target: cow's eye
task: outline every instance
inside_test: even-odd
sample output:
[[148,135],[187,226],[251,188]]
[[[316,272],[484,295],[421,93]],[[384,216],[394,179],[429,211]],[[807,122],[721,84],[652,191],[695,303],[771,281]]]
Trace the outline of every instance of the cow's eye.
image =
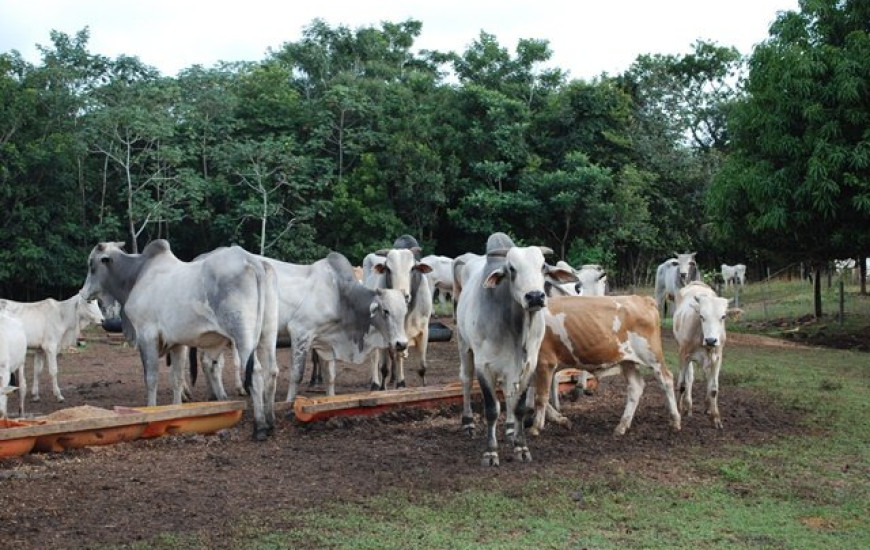
[[699,315],[701,322],[703,322],[705,321],[705,318],[702,314],[700,317]]
[[383,309],[382,308],[382,312],[385,317],[388,317],[390,315],[389,310]]
[[516,275],[516,270],[513,266],[509,266],[509,271],[511,279],[515,279]]

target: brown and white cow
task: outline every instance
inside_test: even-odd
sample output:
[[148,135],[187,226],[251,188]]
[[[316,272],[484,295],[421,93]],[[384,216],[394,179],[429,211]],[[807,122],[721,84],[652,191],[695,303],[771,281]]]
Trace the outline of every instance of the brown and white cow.
[[96,301],[87,301],[76,295],[63,301],[58,301],[50,298],[34,302],[18,302],[10,300],[0,300],[0,305],[20,320],[26,333],[28,350],[34,350],[33,370],[32,401],[40,401],[39,380],[44,364],[47,364],[54,395],[58,402],[64,401],[58,382],[58,372],[57,355],[66,349],[76,345],[79,333],[91,324],[101,324],[105,319]]
[[[551,297],[545,317],[546,331],[539,351],[535,380],[535,418],[530,433],[536,435],[543,429],[553,375],[558,367],[578,367],[593,373],[619,366],[628,386],[625,408],[621,419],[615,430],[615,435],[622,435],[629,429],[645,385],[639,366],[646,366],[652,369],[665,395],[672,429],[679,431],[681,420],[675,400],[673,376],[666,366],[662,352],[660,320],[655,301],[651,297],[631,296],[617,296],[595,297]],[[556,421],[564,425],[570,424],[565,416],[558,415]]]
[[717,296],[714,290],[702,282],[693,282],[680,290],[674,315],[673,330],[679,349],[680,369],[678,379],[680,395],[680,410],[683,415],[692,416],[692,387],[694,379],[694,363],[704,368],[707,381],[706,404],[705,410],[715,427],[721,429],[722,423],[718,407],[718,381],[726,338],[725,320],[727,316],[735,314],[740,310],[729,309],[729,300]]

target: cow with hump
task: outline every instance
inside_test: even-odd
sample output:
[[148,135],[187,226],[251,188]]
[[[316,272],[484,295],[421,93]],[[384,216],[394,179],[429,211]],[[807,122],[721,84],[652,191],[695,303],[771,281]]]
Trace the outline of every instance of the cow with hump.
[[34,302],[18,302],[10,300],[0,300],[0,306],[18,318],[24,327],[28,348],[34,352],[33,369],[32,400],[36,402],[40,400],[39,379],[43,366],[47,365],[54,396],[59,403],[65,401],[58,383],[58,368],[57,357],[63,350],[75,346],[80,332],[92,324],[101,324],[105,319],[96,301],[86,301],[77,294],[65,300],[59,301],[50,298]]
[[654,295],[657,305],[662,316],[666,315],[668,301],[676,301],[677,292],[690,282],[702,280],[695,260],[696,252],[675,254],[675,257],[667,260],[658,266],[656,274]]
[[[638,367],[645,366],[651,368],[665,395],[671,428],[680,430],[681,419],[676,405],[673,376],[666,366],[662,350],[660,320],[655,301],[651,297],[631,296],[598,296],[552,297],[545,318],[546,332],[539,352],[535,380],[535,419],[530,432],[535,435],[543,428],[549,400],[549,390],[557,367],[579,367],[594,373],[616,367],[623,373],[628,387],[624,412],[615,430],[615,435],[622,435],[629,429],[645,385],[644,379]],[[568,418],[549,410],[557,423],[568,425]]]
[[496,425],[500,413],[499,386],[503,394],[506,411],[505,436],[513,444],[513,457],[520,461],[532,461],[526,442],[523,423],[526,410],[526,389],[536,366],[539,347],[544,335],[544,311],[548,301],[543,287],[547,281],[556,284],[577,281],[573,272],[547,265],[543,256],[546,250],[535,246],[517,247],[505,233],[495,233],[488,238],[485,256],[466,256],[457,267],[462,287],[456,313],[463,404],[462,429],[470,434],[475,430],[471,404],[472,379],[477,378],[483,396],[484,414],[487,425],[487,440],[482,462],[484,466],[499,466],[499,458]]
[[202,349],[215,357],[225,346],[231,346],[246,365],[246,381],[254,412],[254,439],[262,440],[272,433],[275,425],[274,400],[277,376],[276,344],[277,326],[277,288],[274,270],[268,264],[237,246],[219,249],[197,261],[183,262],[173,254],[166,240],[151,241],[140,254],[129,254],[123,251],[123,243],[98,243],[88,257],[88,275],[79,295],[88,300],[99,297],[115,299],[121,306],[122,325],[125,336],[138,347],[144,368],[148,406],[156,405],[159,358],[169,353],[172,366],[173,403],[181,403],[184,378],[182,369],[189,346]]
[[[416,348],[420,358],[420,367],[418,371],[422,384],[425,385],[425,374],[427,369],[428,329],[433,307],[433,298],[428,279],[425,275],[432,271],[431,267],[420,259],[421,248],[415,238],[409,235],[402,235],[393,243],[393,248],[380,250],[365,257],[363,264],[364,284],[370,288],[396,289],[402,291],[408,305],[404,328],[409,342],[409,348]],[[382,354],[376,349],[371,362],[371,390],[382,390],[386,388],[387,358],[391,364],[392,378],[397,388],[405,387],[404,362],[407,352],[401,353],[388,349],[386,354]]]
[[360,284],[354,277],[351,263],[342,255],[333,251],[327,257],[309,265],[299,265],[269,260],[279,274],[281,331],[289,335],[292,341],[290,376],[287,401],[293,403],[297,394],[297,387],[303,378],[306,356],[313,349],[328,366],[327,395],[334,395],[335,360],[362,364],[373,350],[390,348],[398,352],[405,350],[408,344],[404,323],[408,308],[403,291],[391,289],[372,289]]
[[694,364],[698,364],[704,370],[707,381],[707,388],[705,400],[705,412],[715,427],[721,429],[722,423],[718,407],[718,382],[726,336],[725,321],[727,316],[739,314],[740,309],[729,309],[729,300],[717,296],[714,290],[702,282],[693,282],[679,291],[673,322],[673,331],[679,347],[680,369],[678,379],[681,412],[688,417],[692,414],[692,387],[694,379]]

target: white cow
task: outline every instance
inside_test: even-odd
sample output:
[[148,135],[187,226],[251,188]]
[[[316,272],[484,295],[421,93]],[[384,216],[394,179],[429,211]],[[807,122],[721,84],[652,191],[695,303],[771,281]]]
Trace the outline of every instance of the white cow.
[[63,301],[58,301],[51,298],[35,302],[17,302],[10,300],[0,300],[7,311],[19,318],[25,330],[28,349],[34,350],[33,370],[32,401],[40,401],[39,380],[44,364],[47,364],[52,386],[53,393],[58,402],[65,401],[58,383],[58,370],[57,357],[62,351],[75,346],[80,332],[92,324],[101,324],[105,319],[96,301],[87,301],[76,295]]
[[166,240],[154,240],[139,254],[128,254],[123,251],[123,243],[101,243],[95,246],[88,258],[88,276],[80,293],[86,300],[107,295],[121,304],[124,334],[138,347],[144,368],[148,406],[157,405],[158,358],[169,353],[172,360],[173,403],[181,403],[184,380],[182,369],[189,347],[204,348],[212,358],[229,346],[246,366],[246,378],[254,415],[254,440],[263,440],[273,432],[275,424],[274,401],[277,373],[276,347],[278,306],[276,278],[272,266],[237,246],[215,250],[197,261],[183,262],[174,256]]
[[481,464],[488,466],[499,466],[496,424],[500,414],[500,404],[496,389],[500,386],[504,396],[506,412],[505,435],[512,443],[514,457],[520,461],[531,461],[531,455],[527,446],[523,422],[526,411],[526,391],[537,362],[538,351],[544,336],[544,310],[548,301],[544,289],[545,281],[558,284],[577,280],[573,272],[547,265],[541,247],[516,247],[507,235],[497,232],[488,239],[486,257],[468,257],[455,267],[461,271],[458,278],[462,284],[462,291],[456,311],[461,380],[463,399],[462,427],[465,432],[473,434],[474,426],[471,405],[472,378],[476,378],[482,391],[487,429],[487,443]]
[[597,264],[585,264],[579,269],[574,269],[566,262],[560,260],[555,266],[559,268],[573,271],[579,280],[575,283],[569,283],[558,285],[548,285],[547,290],[548,296],[575,296],[579,295],[588,296],[604,296],[606,293],[606,272],[603,267]]
[[732,266],[725,264],[721,264],[721,273],[726,289],[731,287],[731,285],[739,286],[742,289],[745,285],[746,266],[743,264],[737,264]]
[[674,258],[667,260],[657,267],[654,296],[662,318],[665,318],[667,311],[667,300],[675,301],[677,292],[689,282],[702,280],[695,259],[696,252],[681,254],[676,254]]
[[439,303],[444,303],[445,299],[452,299],[453,291],[453,273],[452,268],[453,262],[453,258],[441,255],[429,255],[422,258],[421,262],[429,266],[432,269],[426,275],[431,290],[433,294],[433,302],[436,290],[438,293],[438,299]]
[[738,310],[728,310],[729,301],[716,295],[714,290],[702,282],[692,282],[680,290],[674,315],[673,330],[679,349],[680,372],[678,378],[680,411],[683,415],[692,416],[692,388],[694,377],[693,365],[697,364],[704,369],[707,381],[706,402],[706,412],[710,417],[714,426],[721,429],[722,423],[718,407],[718,381],[726,339],[725,318],[730,314],[734,314]]
[[26,382],[24,369],[26,360],[27,342],[24,327],[19,318],[5,311],[0,311],[0,418],[7,418],[7,394],[17,389],[9,386],[12,373],[17,373],[19,397],[19,417],[24,417]]
[[[420,367],[418,373],[424,386],[427,366],[426,360],[428,347],[429,323],[433,309],[432,294],[426,274],[432,271],[431,266],[418,258],[420,248],[415,239],[409,235],[403,235],[396,240],[392,249],[378,251],[375,255],[369,254],[366,259],[374,273],[366,278],[368,287],[400,290],[406,297],[408,309],[405,319],[405,331],[410,347],[416,347],[420,357]],[[371,390],[386,389],[386,361],[381,368],[381,351],[376,349],[371,361]],[[397,388],[405,387],[404,362],[406,353],[388,353],[392,366],[392,374]]]
[[281,331],[289,334],[292,341],[291,365],[287,401],[291,403],[295,401],[298,386],[303,376],[306,357],[310,349],[316,352],[328,365],[327,395],[334,395],[335,360],[362,364],[373,350],[390,348],[400,352],[407,348],[408,342],[404,327],[408,307],[402,291],[390,289],[374,290],[360,284],[354,277],[351,265],[343,255],[333,252],[325,258],[310,265],[300,265],[270,260],[277,270],[280,283],[280,303]]

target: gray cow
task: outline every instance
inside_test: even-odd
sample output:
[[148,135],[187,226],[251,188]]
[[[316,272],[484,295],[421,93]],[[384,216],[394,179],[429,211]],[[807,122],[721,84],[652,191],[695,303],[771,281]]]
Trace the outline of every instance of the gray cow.
[[486,257],[466,256],[456,267],[460,272],[458,278],[463,286],[457,309],[457,328],[463,401],[462,428],[468,433],[473,433],[474,427],[471,405],[472,378],[476,377],[483,395],[485,417],[487,424],[487,443],[482,462],[485,466],[499,466],[499,458],[496,425],[500,412],[499,398],[496,392],[499,385],[503,393],[506,411],[505,434],[512,444],[514,457],[521,461],[531,461],[531,455],[527,446],[523,423],[526,410],[525,395],[529,381],[535,369],[539,348],[545,332],[543,311],[547,303],[544,287],[546,281],[557,284],[578,280],[573,272],[548,265],[544,258],[544,249],[537,247],[516,247],[507,235],[498,232],[489,237]]
[[144,367],[148,406],[156,406],[159,357],[168,354],[172,358],[173,403],[181,403],[184,384],[182,368],[189,347],[201,348],[213,356],[229,345],[246,364],[246,378],[254,413],[254,439],[263,440],[275,430],[274,399],[277,377],[276,343],[278,302],[275,274],[271,266],[239,247],[219,249],[197,261],[183,262],[173,255],[167,240],[155,240],[148,244],[139,255],[123,252],[123,243],[101,243],[95,246],[88,258],[88,275],[80,294],[83,298],[109,297],[121,304],[123,329],[126,337],[138,347]]

